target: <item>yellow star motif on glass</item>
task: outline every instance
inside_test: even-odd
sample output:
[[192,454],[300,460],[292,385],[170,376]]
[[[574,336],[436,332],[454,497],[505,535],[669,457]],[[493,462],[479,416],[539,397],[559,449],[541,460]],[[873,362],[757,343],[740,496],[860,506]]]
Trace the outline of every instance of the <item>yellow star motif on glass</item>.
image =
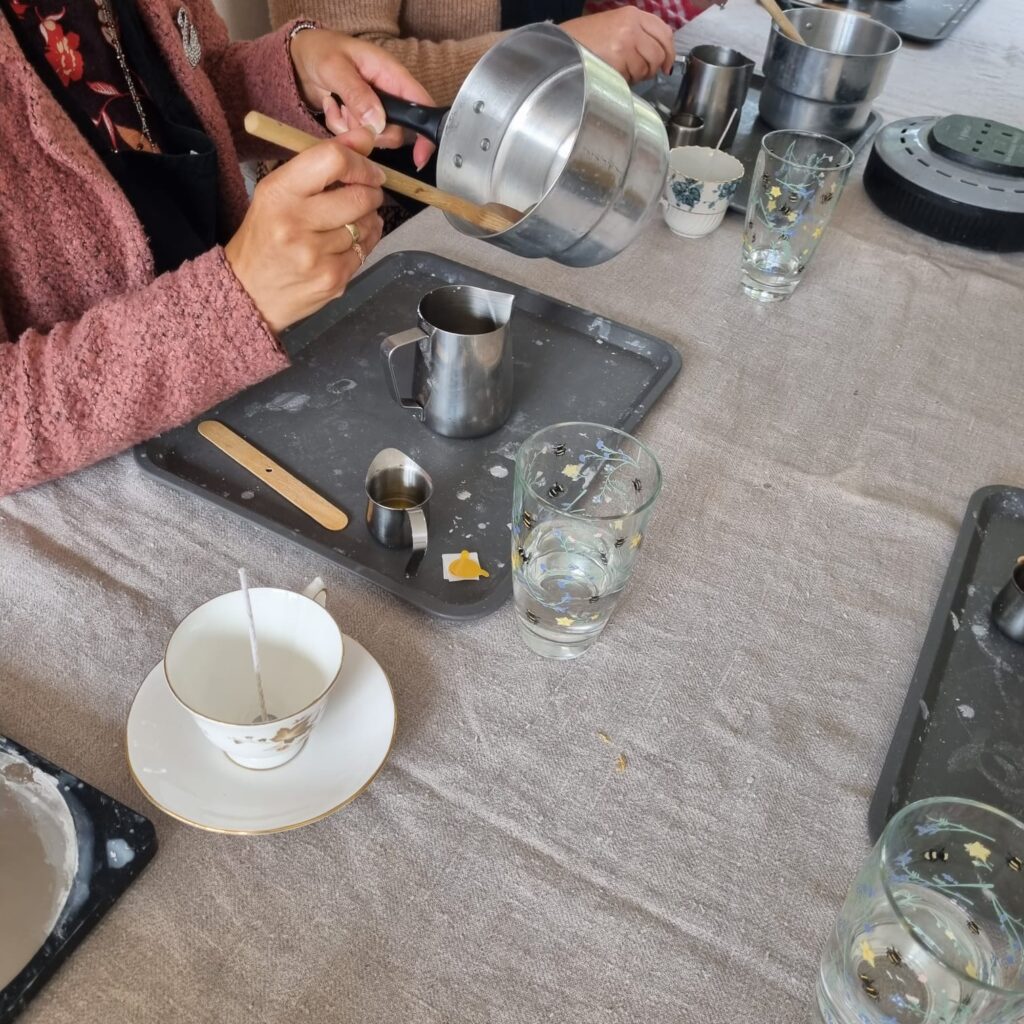
[[823,229],[820,225],[813,230],[812,235],[815,238],[820,238]]
[[561,616],[556,618],[556,623],[560,626],[565,627],[569,627],[573,625],[574,621],[573,617],[567,616]]
[[977,840],[969,844],[964,844],[964,847],[969,856],[976,860],[987,863],[988,858],[992,851]]
[[782,192],[781,188],[777,185],[772,187],[769,191],[769,195],[775,198],[781,197]]

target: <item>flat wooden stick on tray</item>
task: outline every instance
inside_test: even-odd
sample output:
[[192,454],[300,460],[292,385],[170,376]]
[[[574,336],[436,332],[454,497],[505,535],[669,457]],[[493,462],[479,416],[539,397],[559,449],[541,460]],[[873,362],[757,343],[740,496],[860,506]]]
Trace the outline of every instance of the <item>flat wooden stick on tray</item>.
[[199,423],[197,432],[220,450],[310,517],[327,530],[338,531],[345,529],[349,521],[347,515],[224,424],[213,420],[204,420]]

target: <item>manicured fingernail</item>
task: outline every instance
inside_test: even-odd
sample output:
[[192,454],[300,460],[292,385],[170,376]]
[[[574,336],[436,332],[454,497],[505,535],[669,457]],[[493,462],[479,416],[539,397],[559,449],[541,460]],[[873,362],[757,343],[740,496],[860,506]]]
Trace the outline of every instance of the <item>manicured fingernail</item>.
[[376,134],[381,134],[385,129],[386,125],[386,121],[383,114],[370,110],[363,114],[361,120],[361,124],[365,127],[371,130]]
[[425,167],[429,161],[424,159],[423,161],[415,161],[414,164],[417,172],[422,172]]
[[332,97],[328,96],[324,100],[322,105],[327,125],[335,135],[340,135],[348,132],[348,127],[342,120],[340,107]]

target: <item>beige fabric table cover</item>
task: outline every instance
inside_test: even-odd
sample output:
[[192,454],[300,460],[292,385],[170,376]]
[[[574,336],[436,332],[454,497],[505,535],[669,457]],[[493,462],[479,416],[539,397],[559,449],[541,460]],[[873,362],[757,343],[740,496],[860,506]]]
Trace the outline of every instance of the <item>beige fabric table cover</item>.
[[[860,187],[861,159],[824,244],[792,301],[762,309],[738,292],[739,218],[698,244],[677,240],[657,221],[625,256],[582,272],[514,258],[454,234],[435,213],[414,219],[379,250],[431,249],[665,337],[684,352],[685,370],[639,431],[662,457],[666,483],[635,582],[597,649],[575,664],[546,663],[518,643],[511,607],[471,625],[440,622],[266,531],[143,477],[129,456],[0,502],[0,730],[154,817],[162,845],[155,861],[25,1013],[26,1024],[198,1021],[506,1022],[794,1022],[808,1020],[820,950],[866,843],[865,815],[967,499],[978,486],[1023,482],[1024,258],[982,254],[932,241],[882,217]],[[233,587],[241,563],[261,581],[294,587],[321,573],[330,587],[329,609],[385,666],[396,691],[400,727],[390,760],[370,789],[344,811],[302,831],[249,839],[196,832],[150,808],[129,779],[123,734],[129,703],[178,620],[199,602]],[[935,48],[905,48],[881,107],[886,117],[956,111],[1024,122],[1024,29],[1016,0],[983,0],[950,41]],[[688,29],[688,40],[728,42],[759,58],[769,19],[748,0],[736,0]]]

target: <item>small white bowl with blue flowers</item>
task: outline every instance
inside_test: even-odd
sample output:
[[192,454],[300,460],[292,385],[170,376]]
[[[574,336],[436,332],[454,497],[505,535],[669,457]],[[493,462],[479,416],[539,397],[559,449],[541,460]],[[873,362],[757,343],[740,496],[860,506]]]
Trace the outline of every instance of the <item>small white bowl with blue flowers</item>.
[[743,163],[728,153],[701,146],[686,146],[673,149],[670,154],[669,169],[661,205],[665,222],[673,233],[685,238],[699,238],[711,233],[721,224],[744,173]]

